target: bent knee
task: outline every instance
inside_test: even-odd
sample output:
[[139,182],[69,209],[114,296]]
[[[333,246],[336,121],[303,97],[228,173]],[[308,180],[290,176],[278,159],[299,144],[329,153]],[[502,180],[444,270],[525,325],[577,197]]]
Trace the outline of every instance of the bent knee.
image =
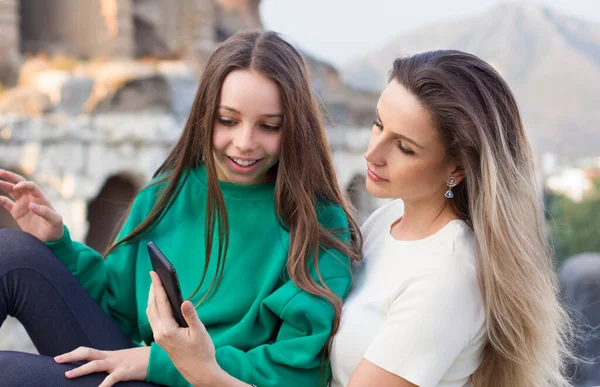
[[6,268],[10,268],[16,264],[20,267],[28,266],[29,263],[36,264],[42,259],[47,259],[48,255],[54,256],[46,245],[41,241],[32,235],[23,231],[10,229],[0,229],[0,264]]
[[0,229],[0,246],[8,246],[14,244],[22,246],[28,244],[42,242],[32,235],[26,232],[20,230],[10,229]]

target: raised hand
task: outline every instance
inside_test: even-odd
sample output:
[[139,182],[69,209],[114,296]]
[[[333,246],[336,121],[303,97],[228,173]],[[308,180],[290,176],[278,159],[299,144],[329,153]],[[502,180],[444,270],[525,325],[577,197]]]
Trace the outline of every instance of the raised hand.
[[36,183],[27,180],[23,177],[15,173],[6,170],[0,169],[0,189],[10,196],[0,196],[0,206],[5,208],[15,220],[22,230],[31,234],[44,242],[50,242],[60,239],[64,234],[62,217],[52,206]]

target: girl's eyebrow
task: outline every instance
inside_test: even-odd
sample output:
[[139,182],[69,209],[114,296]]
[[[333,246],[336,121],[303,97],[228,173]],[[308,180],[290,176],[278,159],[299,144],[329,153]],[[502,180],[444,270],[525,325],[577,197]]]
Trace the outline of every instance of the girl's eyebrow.
[[[276,113],[272,114],[265,114],[261,115],[262,117],[277,118],[283,118],[283,115],[280,113]],[[235,109],[224,105],[220,105],[219,108],[227,110],[240,115],[241,113]]]

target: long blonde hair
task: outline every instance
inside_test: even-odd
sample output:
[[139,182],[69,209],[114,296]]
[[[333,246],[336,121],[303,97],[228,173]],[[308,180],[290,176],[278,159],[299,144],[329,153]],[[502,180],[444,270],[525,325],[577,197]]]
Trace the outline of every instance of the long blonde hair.
[[516,102],[507,84],[491,66],[475,56],[454,50],[429,52],[396,60],[390,75],[413,93],[428,111],[437,128],[448,153],[467,172],[464,181],[456,187],[453,202],[458,214],[473,228],[477,242],[479,279],[485,305],[488,338],[481,365],[473,376],[473,385],[480,387],[519,387],[570,386],[565,374],[570,357],[570,346],[573,329],[568,316],[560,301],[558,283],[549,243],[540,194],[534,170],[532,152],[525,133]]

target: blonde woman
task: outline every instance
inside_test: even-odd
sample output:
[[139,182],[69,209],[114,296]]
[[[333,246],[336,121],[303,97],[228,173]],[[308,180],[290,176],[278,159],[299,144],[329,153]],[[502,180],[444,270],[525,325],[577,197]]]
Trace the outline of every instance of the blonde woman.
[[399,198],[374,213],[362,227],[364,260],[355,270],[355,286],[343,308],[341,324],[332,349],[333,386],[456,387],[462,386],[501,387],[568,386],[568,382],[563,375],[570,325],[557,297],[557,282],[548,245],[543,213],[537,190],[531,152],[514,98],[506,83],[490,65],[474,56],[456,51],[435,51],[396,60],[387,87],[380,98],[366,159],[368,168],[367,189],[378,198]]
[[[395,61],[388,86],[380,98],[367,154],[367,188],[375,197],[396,199],[374,213],[362,227],[364,260],[355,267],[354,287],[344,305],[339,329],[331,350],[332,387],[465,387],[556,387],[570,385],[564,376],[571,327],[557,296],[557,282],[548,245],[542,209],[537,190],[531,152],[514,98],[506,83],[491,66],[474,56],[456,51],[434,51]],[[199,380],[197,365],[213,357],[209,338],[189,304],[183,307],[190,328],[179,328],[170,315],[163,288],[155,281],[151,295],[151,323],[176,366],[188,380]]]

